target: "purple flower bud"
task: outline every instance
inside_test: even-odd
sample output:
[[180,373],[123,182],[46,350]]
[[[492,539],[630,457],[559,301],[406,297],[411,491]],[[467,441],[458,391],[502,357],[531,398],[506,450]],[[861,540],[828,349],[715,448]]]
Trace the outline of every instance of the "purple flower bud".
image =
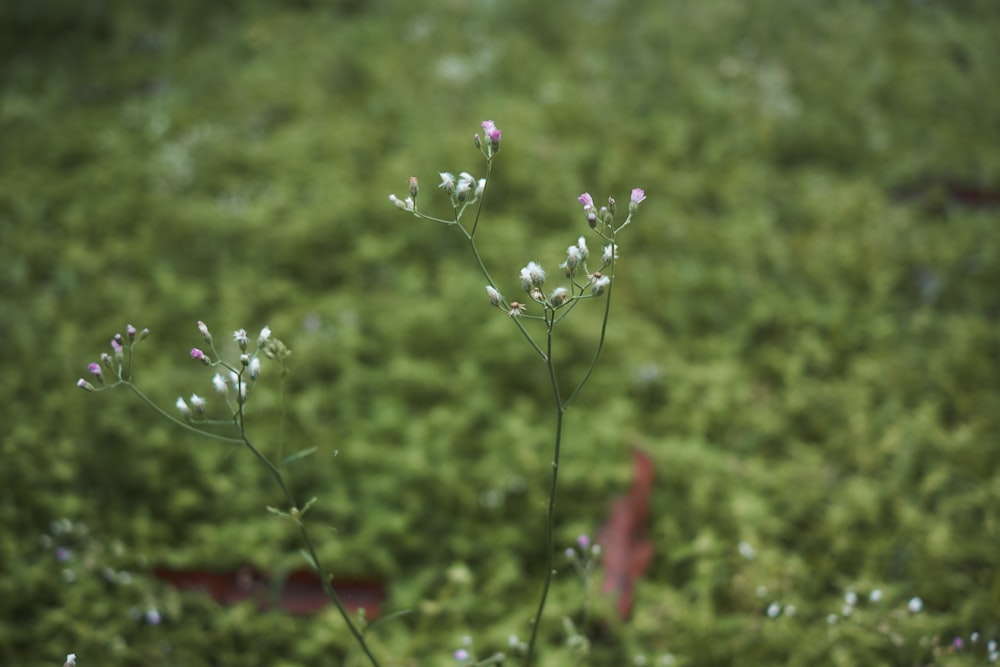
[[482,122],[482,127],[487,138],[491,146],[495,149],[499,147],[502,134],[495,124],[493,120],[487,120]]
[[630,212],[634,211],[634,210],[641,202],[645,200],[645,194],[643,189],[639,188],[634,188],[631,192],[629,208]]
[[89,382],[82,378],[77,380],[77,386],[82,389],[86,391],[96,391],[96,388]]
[[470,655],[468,651],[464,649],[459,649],[454,652],[454,657],[456,661],[463,662],[467,661],[469,659]]
[[578,198],[578,202],[583,205],[584,211],[591,211],[594,207],[593,199],[589,193],[582,193]]
[[130,342],[134,342],[137,333],[137,329],[133,325],[129,324],[126,327],[126,334]]
[[190,354],[192,359],[198,360],[202,362],[203,364],[208,365],[210,364],[210,360],[208,356],[201,350],[197,348],[192,348]]
[[578,535],[577,542],[578,546],[583,550],[587,550],[590,546],[591,542],[589,535],[585,534]]
[[100,364],[92,362],[92,363],[88,364],[88,371],[92,373],[96,378],[101,379],[102,377],[102,369]]
[[116,338],[112,339],[110,343],[116,357],[121,358],[123,354],[123,346],[119,339],[121,337],[116,335]]

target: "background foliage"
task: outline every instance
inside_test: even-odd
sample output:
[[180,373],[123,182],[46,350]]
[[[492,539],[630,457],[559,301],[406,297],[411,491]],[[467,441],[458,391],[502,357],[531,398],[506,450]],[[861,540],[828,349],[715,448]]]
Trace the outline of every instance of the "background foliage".
[[[397,213],[385,199],[413,174],[422,178],[424,208],[433,208],[437,171],[483,171],[470,137],[486,117],[505,130],[483,230],[487,263],[516,291],[516,271],[532,258],[552,270],[585,227],[574,198],[584,190],[625,199],[634,185],[650,196],[624,243],[610,337],[603,364],[569,417],[559,509],[561,542],[597,529],[630,478],[630,448],[646,448],[658,466],[650,530],[657,551],[628,622],[615,619],[610,600],[596,599],[591,665],[618,665],[641,656],[664,665],[975,664],[987,661],[986,639],[1000,636],[1000,488],[999,457],[1000,103],[996,82],[1000,10],[992,2],[554,1],[118,3],[6,2],[0,10],[0,277],[3,430],[0,475],[0,663],[53,666],[74,651],[83,665],[241,665],[360,664],[340,620],[327,611],[303,620],[176,593],[151,578],[152,567],[300,567],[292,529],[263,510],[281,498],[250,456],[179,432],[125,394],[89,396],[72,385],[127,321],[154,331],[139,354],[139,382],[164,406],[193,391],[209,393],[208,375],[185,358],[201,318],[218,332],[269,325],[294,351],[289,377],[256,394],[252,432],[270,454],[316,445],[321,453],[290,471],[299,496],[317,495],[322,551],[339,577],[381,577],[390,585],[386,609],[416,611],[373,632],[389,665],[444,664],[466,634],[481,654],[504,648],[509,633],[525,636],[543,568],[543,510],[552,425],[543,370],[504,318],[491,311],[460,236]],[[559,617],[579,614],[583,595],[568,566],[559,576],[545,631],[545,664],[571,663]],[[595,340],[593,321],[574,315],[561,349],[570,361]],[[846,593],[861,599],[845,616]]]

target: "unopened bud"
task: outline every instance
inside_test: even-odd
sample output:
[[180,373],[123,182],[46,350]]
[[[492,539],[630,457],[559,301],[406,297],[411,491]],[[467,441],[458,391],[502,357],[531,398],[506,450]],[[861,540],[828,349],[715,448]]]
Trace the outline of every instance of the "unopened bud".
[[500,305],[502,301],[502,298],[499,292],[492,285],[487,285],[486,289],[488,296],[489,301],[492,306],[496,307]]
[[415,200],[418,195],[419,191],[419,186],[417,178],[412,176],[408,178],[408,186],[411,199],[412,198]]
[[212,343],[212,336],[206,324],[202,321],[198,321],[197,326],[205,341],[210,344]]

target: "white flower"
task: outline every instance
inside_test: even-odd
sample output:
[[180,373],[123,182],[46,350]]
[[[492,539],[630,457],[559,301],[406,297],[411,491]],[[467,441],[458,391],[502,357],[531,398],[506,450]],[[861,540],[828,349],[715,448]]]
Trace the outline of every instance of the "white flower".
[[610,277],[601,275],[595,273],[592,277],[592,293],[594,296],[598,296],[602,294],[610,283]]
[[588,249],[585,237],[581,236],[578,240],[577,244],[583,258],[586,259],[589,255],[589,249]]
[[520,274],[522,285],[526,291],[539,287],[544,283],[545,277],[545,273],[541,266],[532,260],[528,265],[521,270]]
[[486,289],[488,296],[489,301],[492,306],[499,306],[502,300],[502,298],[499,292],[493,286],[487,285]]
[[268,341],[271,335],[271,330],[268,326],[264,326],[261,330],[258,339],[258,346],[261,347],[265,345]]
[[915,614],[921,612],[923,607],[923,600],[919,597],[914,597],[909,600],[908,604],[908,608],[910,612]]
[[610,265],[613,260],[618,260],[618,249],[616,244],[609,244],[603,247],[602,261],[604,266]]
[[204,415],[207,402],[205,398],[201,397],[196,394],[192,394],[189,400],[194,411],[198,416]]
[[439,172],[439,176],[441,177],[442,181],[439,186],[448,194],[452,194],[455,189],[455,179],[454,175],[448,172]]
[[248,369],[251,379],[256,380],[260,377],[261,369],[261,363],[259,357],[254,356],[249,363]]
[[178,398],[175,404],[176,407],[184,418],[188,418],[191,416],[191,412],[190,408],[187,404],[182,397],[178,397]]
[[557,287],[550,295],[549,301],[553,307],[558,307],[566,303],[568,296],[568,290],[564,287]]
[[221,374],[216,373],[212,379],[213,386],[218,393],[222,394],[226,394],[228,391],[228,386],[225,380]]

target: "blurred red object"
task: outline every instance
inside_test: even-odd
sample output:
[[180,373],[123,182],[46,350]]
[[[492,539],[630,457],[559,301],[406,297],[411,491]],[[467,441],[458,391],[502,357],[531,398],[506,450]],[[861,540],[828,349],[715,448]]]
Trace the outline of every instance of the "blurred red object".
[[634,480],[627,495],[613,501],[611,515],[600,531],[598,541],[602,548],[602,557],[606,574],[602,589],[603,593],[618,593],[617,606],[622,619],[628,618],[631,612],[635,582],[645,573],[653,557],[653,545],[646,536],[646,527],[650,509],[650,498],[654,476],[653,462],[648,455],[637,449],[634,453]]
[[[322,589],[320,577],[313,571],[305,568],[288,573],[285,577],[271,577],[250,567],[245,567],[233,572],[215,572],[204,570],[176,570],[165,568],[155,568],[154,576],[168,582],[181,591],[201,590],[207,593],[220,604],[232,604],[248,599],[256,600],[261,610],[280,608],[294,615],[307,615],[315,612],[332,603]],[[376,580],[335,580],[333,586],[345,608],[352,612],[363,608],[367,619],[375,619],[379,614],[379,606],[385,596],[383,582]]]

